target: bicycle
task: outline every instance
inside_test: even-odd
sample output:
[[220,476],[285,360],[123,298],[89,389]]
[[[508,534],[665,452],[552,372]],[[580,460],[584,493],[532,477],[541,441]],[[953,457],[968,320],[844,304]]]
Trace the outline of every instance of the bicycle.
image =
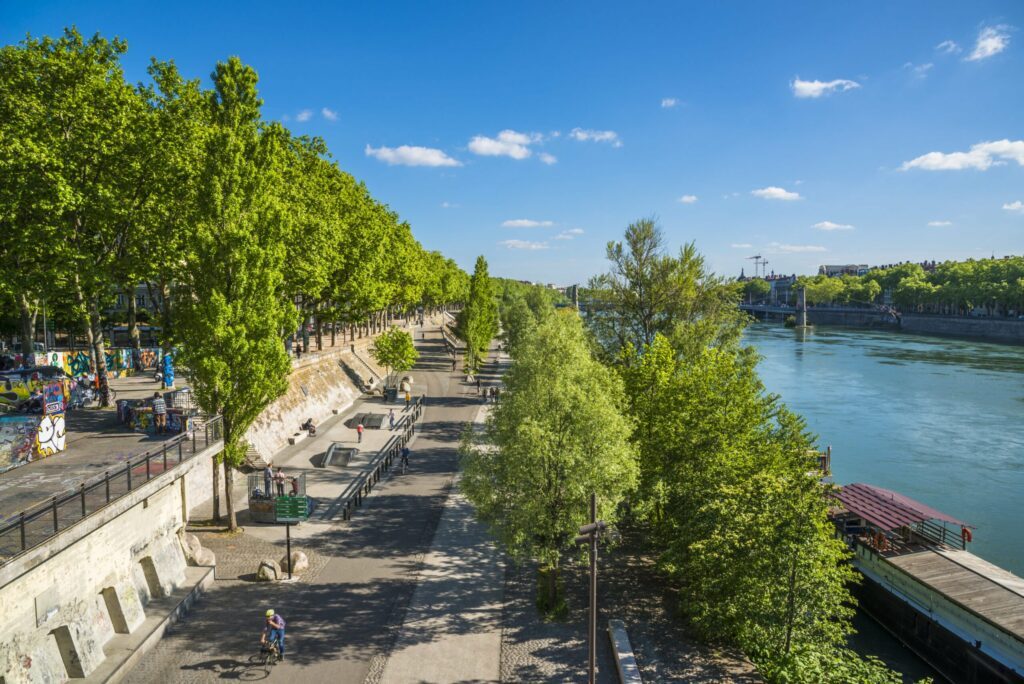
[[403,475],[406,474],[409,464],[409,448],[403,448],[400,459],[401,471]]
[[279,653],[276,641],[270,641],[261,645],[262,665],[266,673],[269,674],[271,668],[280,661]]

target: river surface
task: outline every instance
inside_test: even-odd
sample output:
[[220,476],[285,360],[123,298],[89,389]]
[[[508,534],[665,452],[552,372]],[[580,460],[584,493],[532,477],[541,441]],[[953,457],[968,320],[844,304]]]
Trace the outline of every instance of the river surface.
[[870,330],[820,327],[805,333],[763,322],[750,327],[745,338],[764,357],[757,369],[768,391],[779,394],[787,407],[806,418],[809,430],[819,436],[819,447],[832,446],[832,474],[837,484],[864,482],[895,490],[977,527],[968,550],[1018,575],[1024,577],[1024,347],[984,343]]

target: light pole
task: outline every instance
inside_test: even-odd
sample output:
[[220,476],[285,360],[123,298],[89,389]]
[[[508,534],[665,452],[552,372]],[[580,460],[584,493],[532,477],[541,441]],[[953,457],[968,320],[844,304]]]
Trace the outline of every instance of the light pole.
[[595,684],[596,664],[597,605],[597,546],[598,540],[603,534],[606,529],[606,522],[596,520],[596,494],[592,493],[590,499],[590,512],[591,522],[579,528],[579,535],[575,539],[576,545],[585,544],[590,544],[590,600],[588,634],[588,684]]

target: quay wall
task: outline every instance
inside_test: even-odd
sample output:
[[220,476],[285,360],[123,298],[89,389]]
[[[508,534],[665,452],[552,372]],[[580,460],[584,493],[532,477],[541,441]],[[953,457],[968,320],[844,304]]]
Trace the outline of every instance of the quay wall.
[[831,325],[853,327],[898,329],[899,325],[897,321],[892,315],[882,312],[867,310],[845,310],[808,308],[808,322],[813,325]]
[[117,635],[134,632],[146,619],[146,608],[152,599],[168,595],[184,585],[187,559],[181,536],[191,511],[212,497],[213,457],[222,448],[220,442],[173,469],[163,473],[24,554],[0,566],[0,658],[0,673],[5,684],[61,682],[93,673],[105,660],[104,645]]
[[901,327],[905,332],[971,338],[1019,344],[1024,344],[1024,321],[1014,320],[942,316],[915,314],[903,314]]

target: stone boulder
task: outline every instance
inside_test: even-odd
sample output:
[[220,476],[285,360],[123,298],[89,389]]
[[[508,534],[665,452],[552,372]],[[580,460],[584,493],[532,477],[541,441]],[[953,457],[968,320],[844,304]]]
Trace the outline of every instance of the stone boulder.
[[[291,573],[296,574],[303,572],[309,568],[309,561],[307,556],[303,551],[293,550],[291,556],[292,566]],[[280,567],[285,575],[288,573],[288,556],[283,556],[280,563]]]
[[280,565],[275,561],[271,559],[263,559],[260,563],[256,573],[256,581],[276,581],[282,577]]
[[202,550],[202,546],[200,541],[196,535],[182,531],[180,534],[180,541],[186,560],[191,564],[195,564],[195,558]]
[[201,547],[199,552],[194,556],[195,565],[200,566],[216,566],[216,558],[213,551],[205,547]]

